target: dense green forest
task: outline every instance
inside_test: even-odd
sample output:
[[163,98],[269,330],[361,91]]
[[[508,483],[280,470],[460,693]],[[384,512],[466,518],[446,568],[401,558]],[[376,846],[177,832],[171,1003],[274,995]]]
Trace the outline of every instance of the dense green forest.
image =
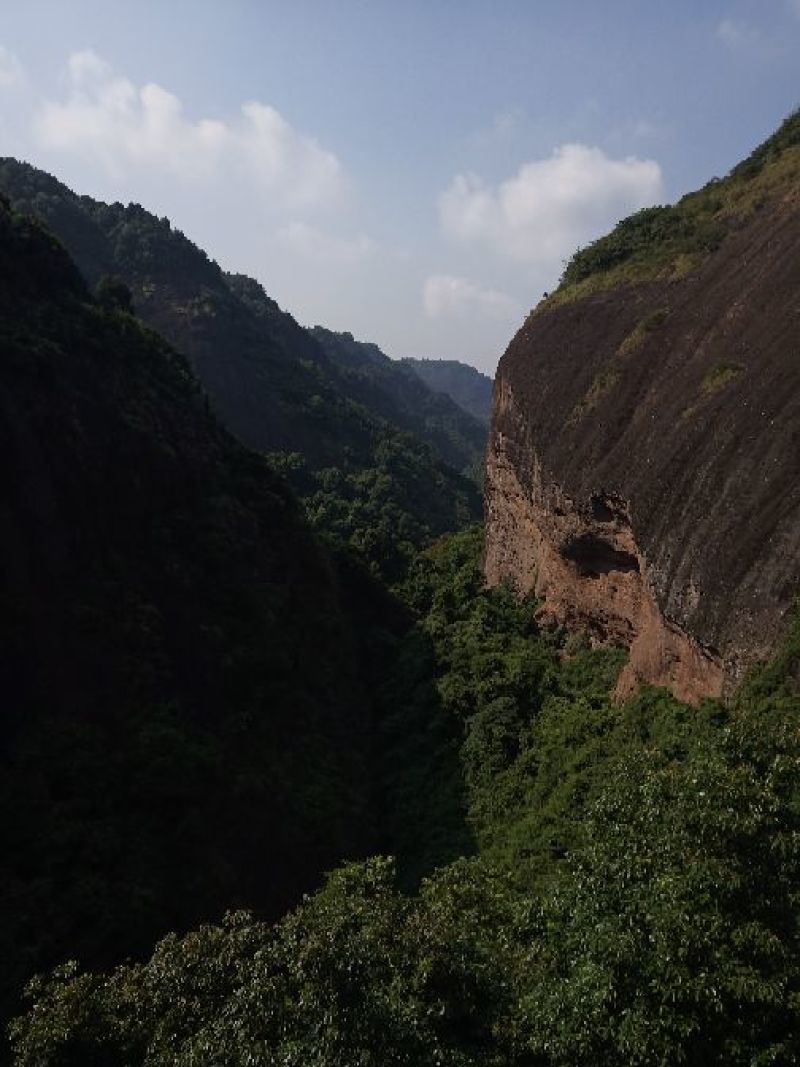
[[606,695],[619,660],[613,653],[593,652],[558,634],[536,632],[530,608],[503,588],[489,593],[480,586],[480,531],[471,529],[436,546],[415,564],[403,593],[417,620],[389,653],[394,664],[380,721],[387,842],[398,856],[342,866],[322,888],[274,926],[241,911],[183,937],[168,936],[146,962],[122,965],[108,975],[86,973],[71,963],[29,986],[33,1007],[12,1026],[17,1063],[387,1065],[789,1064],[798,1058],[798,900],[800,748],[796,678],[800,632],[795,632],[775,662],[750,679],[733,706],[684,707],[660,691],[647,692],[619,708]]
[[288,488],[260,455],[246,450],[218,424],[185,360],[125,310],[104,308],[92,299],[75,267],[54,240],[0,203],[0,432],[6,473],[0,519],[0,672],[5,700],[0,763],[0,907],[3,912],[0,1011],[9,1011],[27,974],[74,952],[100,966],[146,950],[156,936],[216,914],[238,899],[276,916],[343,856],[363,855],[375,845],[370,758],[370,713],[342,584]]
[[483,470],[486,433],[485,422],[471,416],[445,392],[428,385],[408,361],[392,361],[376,345],[357,342],[351,334],[337,333],[316,325],[311,331],[332,364],[336,366],[348,382],[348,392],[366,407],[425,442],[452,467],[480,482]]

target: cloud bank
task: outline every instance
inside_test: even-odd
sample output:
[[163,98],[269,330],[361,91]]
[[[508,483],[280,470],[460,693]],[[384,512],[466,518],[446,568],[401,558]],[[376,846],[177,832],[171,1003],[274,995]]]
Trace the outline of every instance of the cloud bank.
[[44,101],[34,121],[35,136],[45,150],[76,154],[104,169],[111,178],[130,180],[132,171],[158,173],[191,185],[221,181],[232,175],[256,198],[282,209],[296,210],[327,206],[340,200],[347,184],[337,156],[294,129],[273,107],[253,101],[245,103],[233,120],[201,119],[195,122],[186,117],[180,99],[154,82],[138,87],[115,71],[93,51],[82,51],[69,58],[69,89],[65,101]]
[[578,247],[599,235],[623,216],[658,201],[663,195],[663,178],[658,162],[636,158],[610,159],[600,148],[577,144],[567,144],[557,148],[549,158],[522,164],[517,174],[493,188],[475,174],[458,174],[439,199],[439,214],[443,232],[458,244],[479,246],[518,263],[551,270]]

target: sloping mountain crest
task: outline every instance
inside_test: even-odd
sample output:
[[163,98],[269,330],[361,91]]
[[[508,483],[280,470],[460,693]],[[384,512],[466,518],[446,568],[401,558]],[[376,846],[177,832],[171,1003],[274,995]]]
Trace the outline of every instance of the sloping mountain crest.
[[474,473],[475,459],[479,457],[479,467],[483,465],[487,429],[481,421],[468,413],[448,395],[423,379],[407,360],[393,361],[376,345],[356,341],[350,333],[336,333],[316,325],[311,331],[328,358],[347,379],[349,392],[371,410],[377,412],[394,424],[424,440],[454,468],[466,474]]
[[474,419],[382,354],[368,374],[358,361],[359,344],[327,346],[280,308],[251,277],[226,273],[178,230],[137,205],[106,204],[76,195],[50,175],[12,159],[0,160],[0,185],[17,211],[37,217],[64,243],[92,289],[116,278],[129,288],[135,313],[186,356],[221,420],[245,445],[268,454],[306,504],[308,516],[320,530],[352,545],[388,577],[399,577],[415,549],[480,514],[479,485],[486,433]]
[[456,360],[438,359],[419,359],[407,358],[402,361],[414,370],[417,375],[432,389],[446,394],[465,410],[484,423],[489,423],[492,400],[492,379],[470,365]]

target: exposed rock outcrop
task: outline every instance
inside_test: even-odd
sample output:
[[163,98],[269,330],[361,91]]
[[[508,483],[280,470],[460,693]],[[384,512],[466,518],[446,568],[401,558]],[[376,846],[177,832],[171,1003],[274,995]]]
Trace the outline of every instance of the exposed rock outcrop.
[[783,632],[800,584],[800,146],[791,146],[753,175],[720,183],[714,222],[721,232],[714,248],[687,260],[679,251],[650,270],[641,258],[561,291],[534,310],[503,356],[496,377],[487,471],[485,571],[490,585],[507,577],[541,597],[543,617],[586,630],[597,641],[624,644],[631,653],[617,690],[623,696],[644,681],[667,685],[680,697],[692,701],[731,690],[753,662],[770,654]]

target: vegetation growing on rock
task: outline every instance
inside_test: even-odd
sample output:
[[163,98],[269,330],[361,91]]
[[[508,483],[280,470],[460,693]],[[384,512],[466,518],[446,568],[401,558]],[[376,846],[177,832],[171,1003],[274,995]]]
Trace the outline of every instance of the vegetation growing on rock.
[[623,220],[609,233],[576,252],[566,266],[558,289],[549,300],[550,304],[579,297],[599,288],[657,277],[679,276],[695,268],[720,245],[741,219],[762,208],[766,202],[796,187],[800,171],[800,114],[799,110],[792,113],[777,131],[722,179],[714,179],[697,192],[690,193],[673,205],[646,208]]

